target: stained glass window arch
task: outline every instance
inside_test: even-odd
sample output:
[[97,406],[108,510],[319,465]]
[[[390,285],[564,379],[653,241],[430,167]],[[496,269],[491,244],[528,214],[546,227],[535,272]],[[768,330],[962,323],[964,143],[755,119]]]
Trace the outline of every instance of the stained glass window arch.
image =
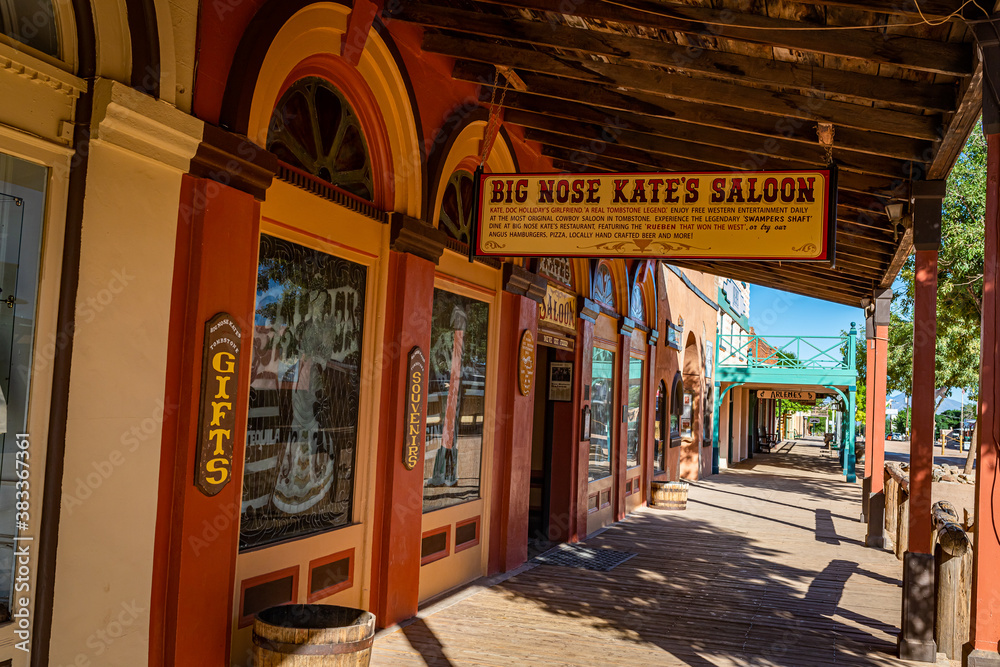
[[343,94],[323,78],[313,76],[303,78],[293,83],[280,99],[273,112],[269,126],[266,147],[281,160],[291,165],[368,201],[374,201],[374,180],[370,154],[360,119]]
[[473,174],[465,170],[460,169],[453,173],[445,187],[439,217],[439,228],[453,238],[463,243],[469,243],[474,199],[474,179]]
[[596,301],[614,309],[615,305],[613,279],[609,267],[605,264],[601,264],[595,273],[594,282],[592,290],[592,298]]
[[636,322],[641,324],[645,324],[645,309],[643,301],[642,283],[636,282],[633,286],[630,301],[630,318]]

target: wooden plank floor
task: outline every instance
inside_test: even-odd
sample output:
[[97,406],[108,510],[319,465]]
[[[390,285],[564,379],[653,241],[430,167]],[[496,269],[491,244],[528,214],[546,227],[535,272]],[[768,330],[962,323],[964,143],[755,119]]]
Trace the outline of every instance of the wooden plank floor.
[[891,553],[863,547],[864,525],[859,522],[860,486],[843,483],[834,457],[823,456],[817,442],[799,441],[790,450],[760,455],[714,477],[691,485],[687,511],[675,512],[644,508],[586,542],[587,546],[635,552],[639,555],[607,573],[547,565],[534,566],[504,582],[459,599],[376,641],[372,662],[374,666],[447,665],[695,665],[907,665],[894,656],[901,597],[901,566]]

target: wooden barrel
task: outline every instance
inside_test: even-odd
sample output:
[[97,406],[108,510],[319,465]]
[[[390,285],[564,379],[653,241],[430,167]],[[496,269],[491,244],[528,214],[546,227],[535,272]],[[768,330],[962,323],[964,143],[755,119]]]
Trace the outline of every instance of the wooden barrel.
[[651,489],[652,505],[657,508],[672,510],[685,510],[686,508],[688,493],[688,483],[683,481],[671,482],[660,482],[654,481],[651,485]]
[[294,604],[271,607],[260,612],[255,617],[253,631],[254,667],[349,667],[368,666],[374,637],[375,617],[372,613],[358,609],[328,605],[306,604]]

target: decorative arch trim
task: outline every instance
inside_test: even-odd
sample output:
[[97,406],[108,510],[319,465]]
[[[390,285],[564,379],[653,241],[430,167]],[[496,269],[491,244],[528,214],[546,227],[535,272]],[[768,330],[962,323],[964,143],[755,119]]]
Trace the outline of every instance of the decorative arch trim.
[[159,31],[156,13],[155,0],[125,0],[131,50],[131,63],[130,86],[159,99],[161,91],[161,61]]
[[[429,220],[437,228],[445,188],[453,173],[458,169],[465,169],[473,173],[478,165],[482,143],[488,120],[488,115],[483,108],[471,114],[453,129],[435,169],[435,176],[428,183],[428,188],[433,187],[433,191],[427,193],[427,200],[433,206]],[[499,133],[483,170],[487,173],[515,173],[517,168],[509,138]]]
[[[220,115],[220,126],[242,135],[264,147],[271,113],[283,90],[295,80],[292,74],[298,67],[301,75],[311,67],[326,70],[322,76],[338,87],[355,109],[365,131],[375,170],[387,172],[385,188],[376,187],[376,204],[384,210],[419,217],[423,209],[423,185],[426,167],[418,129],[419,123],[412,88],[399,54],[387,31],[378,19],[374,22],[356,68],[339,56],[341,42],[347,31],[351,8],[341,3],[300,0],[271,0],[257,12],[244,33],[233,60],[242,66],[230,68]],[[378,134],[385,138],[384,148],[376,148]],[[375,153],[380,150],[384,153],[382,162]]]

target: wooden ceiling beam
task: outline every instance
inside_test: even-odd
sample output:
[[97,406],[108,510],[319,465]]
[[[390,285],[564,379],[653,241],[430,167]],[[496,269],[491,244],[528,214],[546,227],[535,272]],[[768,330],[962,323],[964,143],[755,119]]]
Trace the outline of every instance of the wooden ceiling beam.
[[866,293],[859,289],[851,288],[845,289],[837,283],[832,284],[790,280],[780,276],[769,274],[767,270],[757,271],[742,262],[709,262],[689,260],[673,259],[669,262],[679,267],[687,267],[726,278],[730,278],[785,291],[804,296],[821,299],[850,306],[860,306],[860,300]]
[[[661,105],[665,99],[711,104],[745,112],[749,111],[776,116],[772,122],[782,119],[796,119],[807,122],[830,122],[836,126],[932,141],[940,136],[942,119],[939,115],[919,115],[835,101],[816,96],[771,91],[711,80],[677,76],[663,70],[644,70],[623,66],[597,63],[568,67],[539,53],[534,59],[504,57],[512,48],[495,46],[493,63],[518,69],[519,76],[531,91],[543,94],[549,90],[553,96],[573,98],[575,88],[585,82],[594,86],[608,86],[617,91],[626,91],[637,100]],[[459,59],[455,67],[454,78],[477,82],[486,81],[492,86],[493,64]],[[520,65],[514,63],[522,60],[527,61]]]
[[[530,141],[536,141],[546,146],[556,147],[595,156],[602,155],[626,162],[631,162],[646,168],[643,170],[673,171],[729,171],[720,165],[690,157],[679,157],[670,155],[656,154],[638,148],[606,143],[598,145],[569,136],[530,129],[525,129],[525,138]],[[839,174],[838,187],[841,191],[852,191],[861,193],[878,192],[893,192],[888,189],[899,186],[894,180],[883,177],[867,176],[847,172]],[[785,168],[795,168],[786,164]]]
[[[811,147],[794,142],[773,140],[766,141],[740,134],[706,129],[701,135],[717,134],[710,144],[679,139],[668,135],[637,132],[623,127],[611,127],[553,117],[549,115],[522,111],[518,109],[507,109],[503,121],[523,127],[577,138],[582,141],[608,143],[637,148],[646,148],[654,152],[679,157],[697,158],[728,168],[750,170],[789,168],[826,168],[825,150],[820,146]],[[842,170],[894,177],[904,172],[906,163],[891,159],[840,151],[835,157]]]
[[822,7],[833,7],[880,14],[886,14],[904,17],[913,21],[920,21],[925,19],[937,21],[951,17],[964,7],[962,0],[919,0],[919,10],[915,0],[868,0],[863,2],[858,0],[796,0],[802,4],[814,5]]
[[[816,66],[700,48],[693,58],[691,47],[654,39],[520,19],[509,19],[450,8],[430,8],[425,5],[407,4],[400,16],[402,20],[463,33],[462,37],[434,32],[426,32],[423,39],[423,50],[459,59],[494,63],[492,55],[497,45],[484,42],[482,37],[491,37],[534,46],[567,50],[612,59],[615,64],[644,63],[740,83],[748,81],[773,87],[794,88],[817,93],[842,95],[866,102],[881,101],[918,110],[952,111],[957,104],[956,89],[953,84],[903,80]],[[516,50],[548,58],[556,57],[527,49]],[[523,56],[513,52],[510,57],[522,60]]]
[[[775,123],[772,118],[733,113],[730,108],[691,104],[681,101],[672,101],[670,108],[660,107],[658,113],[647,105],[637,112],[621,108],[625,97],[608,94],[603,88],[597,88],[596,99],[588,96],[586,104],[575,99],[558,99],[546,96],[508,91],[504,103],[504,107],[548,116],[601,125],[611,130],[624,129],[724,147],[734,145],[734,139],[740,138],[744,146],[757,144],[769,152],[777,152],[786,143],[800,144],[805,150],[819,149],[814,124],[797,120]],[[834,156],[849,153],[853,164],[871,155],[904,161],[923,161],[932,150],[932,144],[902,137],[858,131],[847,127],[836,130]],[[480,98],[488,102],[491,88],[484,88]]]
[[571,3],[561,0],[480,0],[481,3],[537,11],[545,11],[625,24],[631,24],[688,34],[707,35],[812,53],[849,58],[938,74],[966,76],[973,72],[973,50],[970,44],[950,43],[886,32],[883,28],[852,30],[810,30],[822,24],[769,17],[764,15],[663,1],[652,2],[611,3],[594,0],[575,0]]

